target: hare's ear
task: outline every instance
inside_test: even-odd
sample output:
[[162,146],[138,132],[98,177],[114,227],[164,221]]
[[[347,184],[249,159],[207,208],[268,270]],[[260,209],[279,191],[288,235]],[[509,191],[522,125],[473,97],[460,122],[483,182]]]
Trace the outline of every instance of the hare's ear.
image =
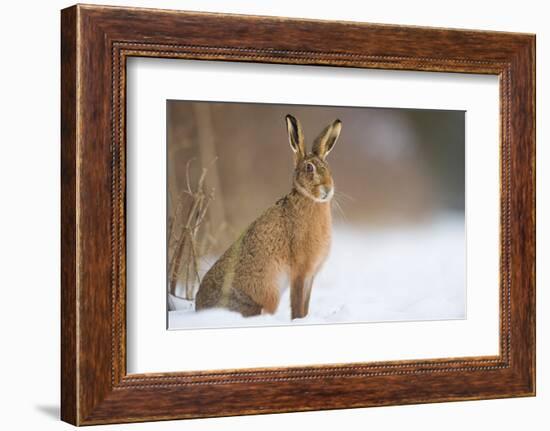
[[341,121],[337,119],[331,124],[324,129],[316,140],[314,141],[312,150],[314,154],[324,160],[333,148],[340,134],[342,125]]
[[300,123],[296,118],[289,114],[286,117],[287,128],[288,132],[290,145],[295,154],[295,159],[298,160],[305,157],[305,147],[304,136],[302,128]]

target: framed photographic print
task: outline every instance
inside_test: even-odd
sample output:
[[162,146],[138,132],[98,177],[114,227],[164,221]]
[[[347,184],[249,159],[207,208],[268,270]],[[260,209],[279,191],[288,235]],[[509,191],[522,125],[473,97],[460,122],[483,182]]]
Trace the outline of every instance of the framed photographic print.
[[62,420],[80,425],[526,396],[535,395],[535,39],[534,35],[81,5],[62,10],[61,44],[62,52]]

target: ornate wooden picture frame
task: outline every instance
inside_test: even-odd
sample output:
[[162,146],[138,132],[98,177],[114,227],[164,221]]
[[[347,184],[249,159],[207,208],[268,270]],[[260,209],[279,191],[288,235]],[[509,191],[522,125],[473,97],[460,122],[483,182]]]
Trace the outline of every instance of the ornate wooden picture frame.
[[[535,35],[261,17],[79,5],[62,10],[61,43],[62,235],[61,416],[64,421],[78,425],[375,406],[525,396],[534,396],[535,392]],[[352,363],[274,368],[144,374],[126,373],[126,234],[125,230],[126,154],[126,59],[137,56],[144,57],[331,66],[378,69],[472,73],[498,75],[500,84],[500,355],[403,361]]]

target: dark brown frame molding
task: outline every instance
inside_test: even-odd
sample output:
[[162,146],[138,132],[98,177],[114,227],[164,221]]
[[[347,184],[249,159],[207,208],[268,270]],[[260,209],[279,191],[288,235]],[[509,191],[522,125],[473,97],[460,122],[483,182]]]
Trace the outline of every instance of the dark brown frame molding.
[[[398,26],[158,10],[76,5],[61,11],[61,91],[62,232],[61,419],[77,425],[343,408],[526,396],[535,395],[535,35]],[[131,56],[332,66],[364,68],[492,74],[500,77],[501,218],[500,252],[500,352],[498,356],[449,358],[411,361],[341,364],[314,366],[127,375],[126,371],[125,162],[126,143],[125,134],[126,59]]]

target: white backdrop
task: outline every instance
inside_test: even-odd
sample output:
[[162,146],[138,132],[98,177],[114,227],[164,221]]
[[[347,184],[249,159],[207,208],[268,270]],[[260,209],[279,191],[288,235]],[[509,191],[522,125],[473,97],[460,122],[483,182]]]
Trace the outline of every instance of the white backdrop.
[[[128,373],[337,363],[470,356],[498,355],[499,215],[499,132],[498,77],[483,75],[394,71],[380,71],[306,66],[264,65],[145,58],[128,60],[127,168],[128,172],[127,225],[128,316],[127,323]],[[365,106],[465,110],[466,212],[467,319],[362,324],[355,322],[344,325],[295,325],[291,327],[202,329],[173,331],[165,330],[166,230],[166,174],[165,170],[166,150],[166,99],[190,99],[256,102],[319,104],[338,106]],[[208,86],[183,84],[190,82],[208,82]],[[356,343],[361,338],[369,343]],[[281,93],[280,88],[292,89]]]
[[[2,429],[71,429],[57,420],[59,405],[59,79],[59,9],[72,3],[54,0],[47,2],[10,2],[3,5],[2,22],[3,61],[0,70],[0,101],[2,109],[0,173],[2,196],[0,235],[2,301],[1,306],[2,342],[0,393],[5,406],[1,419]],[[550,220],[550,173],[544,167],[550,165],[547,122],[539,121],[538,128],[538,272],[538,397],[532,398],[291,414],[99,427],[107,429],[189,430],[262,429],[268,430],[289,427],[365,429],[466,430],[486,426],[501,430],[518,430],[529,424],[534,429],[542,429],[549,422],[550,374],[544,364],[549,362],[548,308],[548,272],[541,262],[549,262],[550,230],[543,220]],[[414,1],[358,2],[354,0],[342,0],[336,3],[287,0],[248,1],[240,0],[155,1],[151,0],[111,1],[105,0],[100,3],[140,6],[315,18],[355,20],[386,23],[533,32],[537,32],[537,118],[550,118],[549,68],[550,36],[544,2],[526,0],[522,2],[489,1],[483,2],[466,0],[449,6],[437,1]]]

